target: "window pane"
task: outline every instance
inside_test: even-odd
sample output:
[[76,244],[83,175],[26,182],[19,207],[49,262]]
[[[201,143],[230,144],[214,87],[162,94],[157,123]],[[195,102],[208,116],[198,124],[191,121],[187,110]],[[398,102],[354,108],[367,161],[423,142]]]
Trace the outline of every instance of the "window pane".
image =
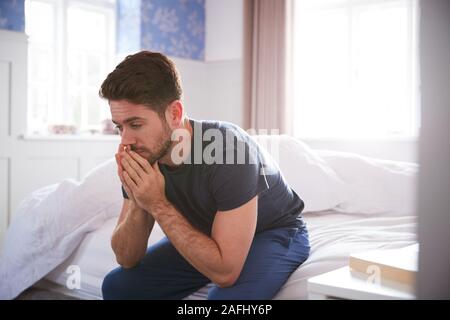
[[98,89],[106,72],[106,64],[110,57],[108,43],[107,31],[108,15],[105,10],[98,10],[87,7],[81,7],[73,5],[68,8],[68,63],[70,72],[69,85],[70,88],[77,88],[81,93],[80,106],[77,104],[72,105],[77,109],[73,111],[77,118],[77,122],[81,131],[85,131],[96,128],[100,129],[101,121],[103,116],[98,95]]
[[80,128],[82,124],[82,106],[81,93],[78,91],[71,91],[69,95],[69,107],[72,112],[73,122],[78,128]]
[[313,135],[320,134],[324,127],[331,130],[337,126],[341,126],[342,122],[337,120],[342,117],[342,113],[348,106],[349,74],[349,56],[348,19],[346,10],[339,9],[303,14],[298,18],[299,22],[295,48],[294,93],[297,130]]
[[47,44],[54,44],[55,20],[55,9],[53,5],[49,3],[32,0],[27,2],[26,21],[25,28],[31,42]]
[[46,132],[48,123],[54,118],[50,113],[54,104],[54,94],[55,90],[53,88],[55,76],[54,52],[55,44],[55,8],[53,4],[48,2],[32,0],[27,0],[25,4],[25,13],[26,17],[25,22],[25,30],[29,37],[28,54],[28,114],[29,128],[31,132],[40,133]]
[[410,135],[415,131],[412,127],[416,112],[414,66],[416,57],[413,45],[414,41],[413,11],[409,9],[410,0],[374,1],[369,2],[349,1],[344,2],[334,1],[304,1],[297,8],[295,15],[294,60],[294,134],[303,137],[383,137],[395,135]]
[[81,86],[82,84],[82,72],[83,74],[82,65],[83,55],[78,52],[73,51],[69,51],[68,54],[68,76],[69,86]]
[[46,86],[40,86],[36,85],[31,88],[30,93],[29,100],[30,98],[31,121],[30,125],[32,131],[40,132],[46,129],[49,119],[48,114],[50,101],[49,100],[49,88]]
[[87,85],[90,86],[96,87],[100,87],[101,83],[101,79],[103,68],[102,69],[103,62],[101,57],[97,54],[87,54],[86,68],[87,76]]
[[88,92],[87,94],[87,98],[88,120],[88,125],[91,126],[99,126],[101,121],[100,117],[101,113],[99,101],[99,98],[97,92]]
[[104,13],[92,11],[73,6],[68,8],[68,22],[69,48],[87,49],[95,51],[105,51],[106,45],[106,17]]
[[408,95],[407,88],[408,66],[410,62],[408,58],[407,28],[407,17],[405,8],[387,5],[383,6],[370,6],[361,11],[356,18],[355,25],[355,74],[356,94],[353,103],[353,111],[361,121],[360,125],[369,126],[371,131],[383,134],[398,132],[407,132],[409,124],[409,115],[411,111],[408,106]]
[[52,53],[50,48],[40,47],[36,46],[32,46],[29,50],[30,54],[30,65],[29,65],[31,80],[34,82],[49,82],[54,78],[52,77],[54,70],[54,68],[51,57],[52,57]]

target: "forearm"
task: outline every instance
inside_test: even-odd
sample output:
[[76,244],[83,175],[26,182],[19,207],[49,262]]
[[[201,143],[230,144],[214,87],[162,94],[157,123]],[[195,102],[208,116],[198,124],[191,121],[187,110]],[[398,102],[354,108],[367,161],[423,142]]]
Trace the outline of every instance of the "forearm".
[[183,257],[200,272],[212,281],[220,286],[227,286],[228,276],[231,272],[231,266],[227,263],[222,255],[219,247],[215,240],[194,228],[189,222],[169,201],[155,208],[152,212],[156,220],[171,242]]
[[148,239],[155,221],[153,217],[143,209],[133,205],[129,209],[125,218],[117,227],[112,236],[111,243],[112,248],[116,256],[117,262],[125,268],[134,266],[144,257],[147,247]]

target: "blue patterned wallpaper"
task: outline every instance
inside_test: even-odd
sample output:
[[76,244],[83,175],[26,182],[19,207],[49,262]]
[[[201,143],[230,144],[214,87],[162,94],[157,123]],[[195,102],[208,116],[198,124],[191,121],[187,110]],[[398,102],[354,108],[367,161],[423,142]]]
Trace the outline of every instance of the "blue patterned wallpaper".
[[196,60],[204,60],[205,38],[205,0],[142,0],[141,42],[142,48],[162,52],[168,55],[184,58],[188,58]]
[[0,0],[0,29],[4,29],[21,32],[24,32],[25,19],[24,14],[24,0]]
[[171,56],[196,60],[204,60],[205,42],[205,0],[118,0],[118,45],[117,49],[119,53],[133,52],[138,51],[137,48],[161,52]]

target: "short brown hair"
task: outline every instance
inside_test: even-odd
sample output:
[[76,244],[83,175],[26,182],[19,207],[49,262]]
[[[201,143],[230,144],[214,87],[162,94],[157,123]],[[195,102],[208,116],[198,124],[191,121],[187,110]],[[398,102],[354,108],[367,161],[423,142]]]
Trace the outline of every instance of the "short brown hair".
[[142,51],[135,54],[127,56],[107,77],[102,84],[99,93],[100,97],[110,100],[126,100],[132,103],[145,105],[159,114],[163,114],[167,105],[171,102],[175,100],[181,99],[182,91],[180,78],[174,63],[164,55],[160,53],[146,51]]

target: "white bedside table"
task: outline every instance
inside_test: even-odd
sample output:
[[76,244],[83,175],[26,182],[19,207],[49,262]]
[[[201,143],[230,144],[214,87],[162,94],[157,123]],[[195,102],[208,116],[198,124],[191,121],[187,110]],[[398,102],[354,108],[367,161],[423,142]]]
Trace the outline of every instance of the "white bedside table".
[[399,286],[378,284],[367,281],[368,276],[360,275],[356,276],[350,271],[349,267],[344,267],[339,269],[316,276],[309,279],[307,284],[308,292],[308,298],[311,300],[334,299],[370,300],[381,299],[385,300],[400,299],[416,299],[412,289],[405,287],[400,291]]

